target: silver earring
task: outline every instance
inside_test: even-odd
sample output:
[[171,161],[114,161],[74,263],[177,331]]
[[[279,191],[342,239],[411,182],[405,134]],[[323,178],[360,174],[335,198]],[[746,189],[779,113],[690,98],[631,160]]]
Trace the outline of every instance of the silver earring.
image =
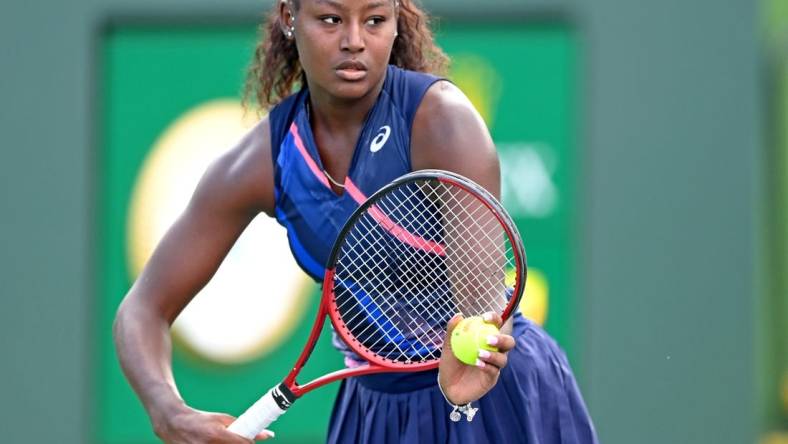
[[285,34],[288,39],[292,39],[293,37],[294,29],[295,28],[291,26],[286,32]]

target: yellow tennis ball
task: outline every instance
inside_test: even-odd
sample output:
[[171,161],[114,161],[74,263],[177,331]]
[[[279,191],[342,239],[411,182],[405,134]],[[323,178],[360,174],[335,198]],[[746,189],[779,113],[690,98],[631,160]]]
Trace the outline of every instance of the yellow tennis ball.
[[450,339],[452,350],[455,356],[462,362],[469,365],[474,365],[476,361],[480,349],[484,349],[490,351],[499,351],[496,347],[487,344],[487,336],[499,334],[499,330],[495,325],[487,323],[479,316],[475,316],[466,318],[459,322],[453,331]]

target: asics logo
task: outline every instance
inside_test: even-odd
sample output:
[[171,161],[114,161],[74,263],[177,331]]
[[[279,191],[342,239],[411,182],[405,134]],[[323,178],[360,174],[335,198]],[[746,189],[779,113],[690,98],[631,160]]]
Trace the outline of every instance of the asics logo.
[[384,146],[388,139],[391,133],[391,128],[387,125],[380,128],[380,133],[371,141],[370,146],[370,152],[374,153],[380,150]]

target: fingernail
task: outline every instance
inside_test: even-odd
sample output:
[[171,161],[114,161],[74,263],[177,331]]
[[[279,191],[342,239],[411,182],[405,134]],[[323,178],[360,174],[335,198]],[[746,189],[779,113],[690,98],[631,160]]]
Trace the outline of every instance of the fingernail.
[[485,359],[490,357],[491,355],[492,354],[488,351],[484,349],[480,349],[478,353],[478,357],[480,358],[484,358]]
[[487,322],[491,322],[493,319],[493,314],[488,312],[488,313],[483,314],[482,319]]
[[495,335],[492,335],[488,336],[486,341],[488,345],[494,346],[498,344],[498,337]]
[[268,434],[270,438],[275,438],[275,434],[274,432],[269,430],[265,430],[265,433]]
[[484,368],[486,365],[486,363],[485,362],[478,359],[477,359],[475,363],[476,366],[480,368]]

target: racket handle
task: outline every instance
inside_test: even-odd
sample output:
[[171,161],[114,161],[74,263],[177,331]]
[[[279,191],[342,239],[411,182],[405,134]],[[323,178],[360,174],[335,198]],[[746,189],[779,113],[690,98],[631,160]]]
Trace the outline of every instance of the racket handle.
[[290,407],[296,398],[289,388],[283,383],[271,389],[250,407],[229,426],[228,430],[241,436],[252,439],[275,421]]

